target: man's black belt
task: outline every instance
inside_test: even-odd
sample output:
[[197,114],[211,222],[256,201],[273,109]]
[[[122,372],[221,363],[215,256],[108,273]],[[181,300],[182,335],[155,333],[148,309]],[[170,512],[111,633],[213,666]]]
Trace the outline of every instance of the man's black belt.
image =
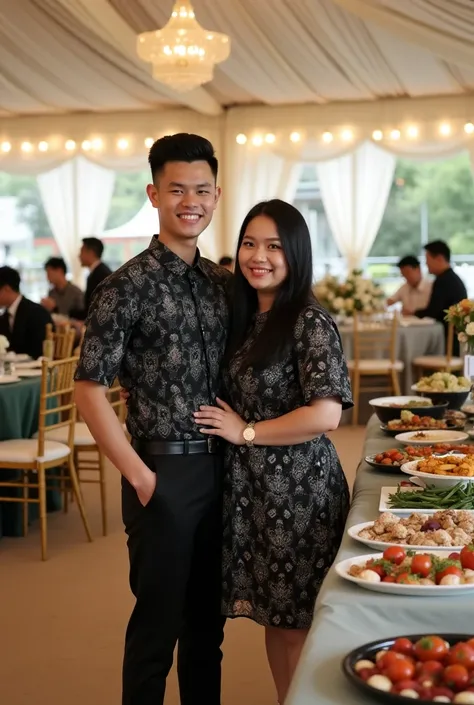
[[219,446],[218,439],[213,437],[205,440],[166,441],[150,441],[133,438],[131,444],[134,449],[137,453],[143,453],[151,455],[181,455],[204,454],[217,454],[219,451]]

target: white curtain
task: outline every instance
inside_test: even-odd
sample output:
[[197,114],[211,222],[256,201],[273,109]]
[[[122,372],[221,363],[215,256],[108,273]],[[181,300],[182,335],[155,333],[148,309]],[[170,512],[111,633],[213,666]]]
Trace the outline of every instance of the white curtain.
[[69,267],[74,281],[81,284],[82,278],[81,267],[78,258],[81,238],[89,236],[100,236],[104,229],[109,210],[115,182],[115,172],[97,165],[81,157],[77,157],[61,166],[37,176],[41,196],[50,227],[62,255]]
[[301,171],[301,164],[297,161],[286,159],[267,149],[261,149],[249,145],[232,150],[225,165],[225,191],[223,195],[223,199],[225,226],[225,238],[223,243],[226,249],[226,254],[235,254],[235,248],[240,227],[249,210],[260,201],[278,198],[289,202],[293,201],[297,188]]
[[349,271],[359,266],[368,254],[377,234],[386,206],[393,178],[396,161],[394,156],[377,148],[368,142],[359,147],[356,151],[334,160],[318,163],[317,167],[322,198],[329,224],[341,255],[346,259]]

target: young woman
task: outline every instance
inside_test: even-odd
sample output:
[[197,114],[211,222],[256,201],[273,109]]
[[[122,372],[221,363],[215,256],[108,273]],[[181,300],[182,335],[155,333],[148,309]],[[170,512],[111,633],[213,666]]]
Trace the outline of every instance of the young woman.
[[194,414],[203,434],[219,436],[229,442],[226,454],[227,474],[224,499],[223,611],[227,617],[248,617],[265,627],[267,653],[280,704],[284,701],[311,622],[317,593],[340,545],[349,505],[349,489],[334,447],[324,434],[338,427],[342,409],[352,406],[351,389],[338,331],[330,316],[319,307],[312,294],[312,262],[310,237],[306,222],[297,209],[278,199],[256,205],[246,217],[239,235],[230,344],[224,376],[228,404],[220,399],[217,407],[203,406]]

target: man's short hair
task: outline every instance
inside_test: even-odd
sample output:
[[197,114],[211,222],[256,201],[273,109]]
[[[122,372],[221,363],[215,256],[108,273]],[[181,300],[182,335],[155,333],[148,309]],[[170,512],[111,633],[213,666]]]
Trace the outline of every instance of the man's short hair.
[[223,266],[223,267],[232,265],[234,261],[233,257],[229,256],[224,256],[219,259],[218,265]]
[[46,262],[44,266],[45,270],[49,268],[57,270],[61,269],[65,275],[67,272],[67,266],[64,259],[59,257],[50,257]]
[[100,259],[101,259],[104,250],[104,246],[101,240],[95,237],[87,237],[82,239],[83,244],[87,249],[91,251]]
[[191,163],[197,161],[206,161],[210,167],[215,179],[217,179],[218,169],[218,161],[216,157],[214,148],[210,141],[203,137],[198,135],[186,133],[179,133],[158,139],[153,145],[150,150],[148,160],[151,170],[153,179],[161,173],[168,162],[186,162]]
[[9,286],[12,290],[19,293],[20,287],[21,279],[20,275],[18,271],[8,266],[0,267],[0,289],[5,286]]
[[429,243],[424,246],[425,251],[434,257],[441,256],[448,262],[450,262],[451,256],[451,251],[448,245],[444,241],[440,240],[436,240]]
[[420,262],[419,260],[416,256],[410,255],[404,257],[399,261],[397,266],[401,269],[403,267],[421,268],[420,267]]

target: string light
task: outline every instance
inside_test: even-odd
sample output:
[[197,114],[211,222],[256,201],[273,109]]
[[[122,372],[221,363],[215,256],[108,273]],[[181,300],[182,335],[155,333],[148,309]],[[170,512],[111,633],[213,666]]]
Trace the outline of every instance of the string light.
[[85,151],[89,151],[91,149],[92,145],[90,141],[91,140],[84,140],[81,145],[83,150]]
[[252,142],[254,146],[261,146],[263,143],[263,139],[261,135],[257,135],[252,138]]
[[150,148],[153,146],[154,142],[155,141],[153,137],[149,137],[145,139],[144,142],[146,148]]
[[410,126],[407,131],[408,137],[413,139],[417,137],[418,137],[419,131],[417,127],[415,126]]
[[375,141],[379,141],[383,139],[383,132],[380,130],[375,130],[372,134],[372,136]]
[[396,129],[395,129],[391,131],[390,136],[392,140],[396,140],[400,139],[401,134],[400,130]]
[[1,145],[1,151],[5,153],[7,153],[11,151],[12,146],[10,142],[6,141],[3,141]]
[[33,145],[29,142],[23,142],[21,145],[21,150],[26,153],[30,153],[33,149]]
[[290,140],[294,143],[298,143],[301,139],[301,136],[299,132],[292,132],[290,136]]
[[342,140],[345,141],[351,141],[353,137],[353,133],[350,129],[346,129],[342,131],[341,136]]
[[44,152],[48,151],[49,147],[48,143],[45,141],[41,141],[38,145],[38,149],[42,152]]
[[467,134],[473,134],[474,132],[474,124],[471,122],[469,122],[464,125],[464,130],[466,133]]
[[129,142],[127,139],[123,138],[120,138],[117,143],[117,147],[121,150],[126,150],[129,146]]
[[247,140],[247,138],[245,134],[241,133],[236,136],[236,142],[241,145],[242,145],[246,144]]
[[274,134],[270,133],[268,133],[265,137],[265,142],[269,144],[273,144],[275,142],[276,138]]
[[332,142],[334,138],[333,137],[332,133],[328,132],[324,132],[326,133],[323,133],[322,138],[323,142],[327,143],[328,144]]
[[451,133],[451,126],[447,123],[442,123],[439,129],[440,134],[444,136],[449,136]]
[[70,139],[66,141],[65,145],[65,149],[68,151],[73,151],[76,147],[76,143],[74,140]]

